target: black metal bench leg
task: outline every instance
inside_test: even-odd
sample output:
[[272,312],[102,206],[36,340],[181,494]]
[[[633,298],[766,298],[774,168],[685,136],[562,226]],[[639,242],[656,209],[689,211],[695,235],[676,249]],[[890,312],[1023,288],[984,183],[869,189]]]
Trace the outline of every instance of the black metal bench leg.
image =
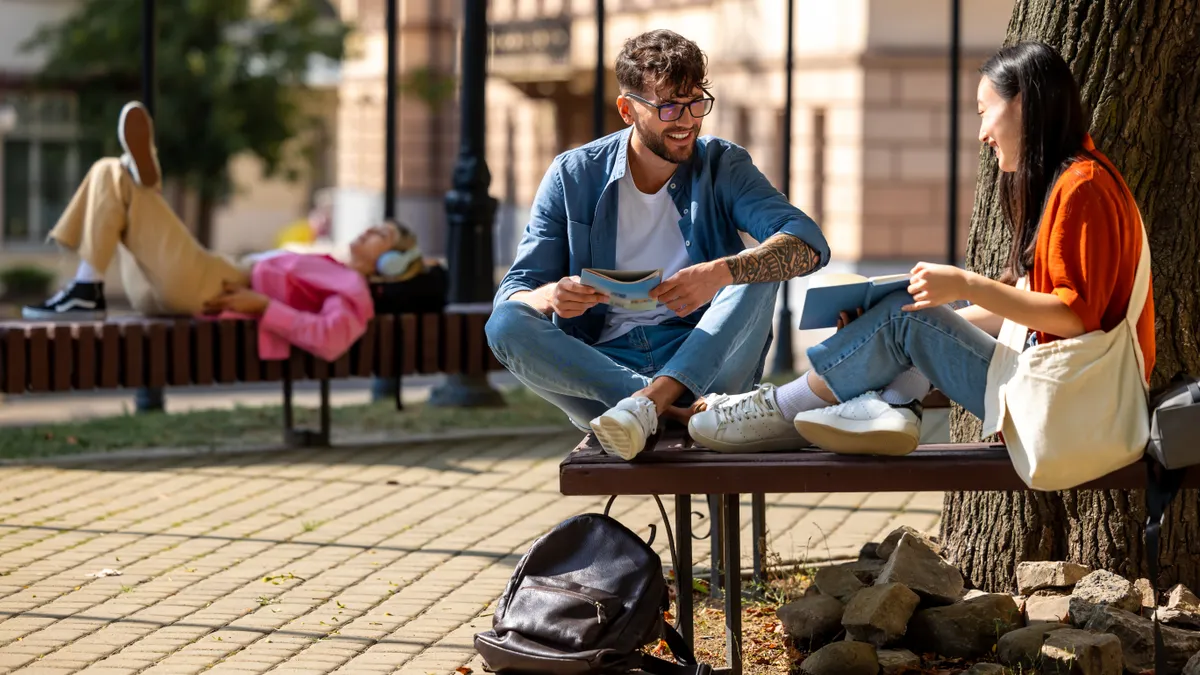
[[285,367],[282,379],[283,399],[283,439],[286,446],[293,447],[330,447],[331,412],[330,405],[330,384],[328,377],[320,379],[320,409],[319,413],[320,423],[320,429],[316,431],[305,429],[297,429],[295,425],[293,403],[293,382],[289,369]]
[[677,541],[677,561],[678,567],[675,571],[677,583],[677,599],[676,606],[679,632],[687,643],[694,646],[693,640],[694,634],[693,625],[694,615],[692,589],[692,540],[691,517],[691,495],[677,495],[675,499],[675,526]]
[[756,596],[761,594],[765,588],[766,584],[765,574],[767,546],[766,537],[765,508],[765,495],[761,493],[752,494],[753,575],[753,583]]
[[722,515],[723,511],[720,495],[708,495],[710,523],[710,597],[715,598],[720,597],[722,561],[723,552],[722,543],[723,519]]
[[726,661],[730,675],[742,675],[742,626],[741,603],[740,552],[740,520],[739,516],[740,494],[723,495],[724,504],[723,513],[724,526],[725,576],[725,596],[724,601],[726,632]]

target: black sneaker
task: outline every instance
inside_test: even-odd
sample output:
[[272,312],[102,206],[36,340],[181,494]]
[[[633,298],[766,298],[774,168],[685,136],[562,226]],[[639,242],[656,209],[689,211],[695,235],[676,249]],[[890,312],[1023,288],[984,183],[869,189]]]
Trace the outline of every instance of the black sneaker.
[[89,321],[104,320],[106,316],[106,305],[102,282],[80,282],[76,281],[40,305],[25,306],[22,310],[23,319],[49,321]]

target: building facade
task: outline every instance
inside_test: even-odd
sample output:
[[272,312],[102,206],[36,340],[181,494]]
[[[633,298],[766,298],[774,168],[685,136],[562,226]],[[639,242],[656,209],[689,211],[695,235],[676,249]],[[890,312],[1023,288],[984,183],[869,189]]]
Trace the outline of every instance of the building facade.
[[[791,200],[818,220],[830,241],[837,268],[873,272],[900,268],[918,259],[946,260],[948,253],[949,58],[950,3],[944,0],[796,0]],[[497,265],[509,263],[539,181],[554,155],[593,139],[592,103],[596,47],[594,0],[491,0],[487,136],[492,195],[499,199]],[[626,37],[664,26],[694,39],[708,54],[716,104],[703,129],[743,145],[776,186],[781,179],[786,37],[786,0],[608,0],[605,31],[606,99],[618,95],[612,63]],[[384,33],[382,0],[343,0],[343,13],[360,27],[355,55],[343,68],[339,114],[337,226],[347,237],[382,211]],[[426,249],[436,254],[444,250],[443,196],[450,186],[458,122],[453,99],[430,100],[411,86],[400,93],[398,214],[424,236]],[[979,66],[1002,42],[1013,5],[1011,0],[962,0],[959,123],[957,150],[959,157],[958,250],[964,249],[979,157],[975,100]],[[399,62],[402,82],[452,77],[456,68],[455,26],[460,3],[417,0],[401,3]],[[622,127],[612,103],[606,121],[609,132]]]

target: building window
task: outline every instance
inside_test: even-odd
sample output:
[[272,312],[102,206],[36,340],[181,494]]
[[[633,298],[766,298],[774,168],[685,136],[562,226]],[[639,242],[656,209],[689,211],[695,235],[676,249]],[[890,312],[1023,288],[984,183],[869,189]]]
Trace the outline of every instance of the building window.
[[80,137],[76,101],[70,94],[39,93],[28,95],[10,95],[0,102],[10,104],[17,112],[17,121],[14,129],[3,137],[2,158],[3,179],[0,188],[0,242],[6,245],[41,244],[64,210],[86,170],[101,153],[100,143],[83,141]]

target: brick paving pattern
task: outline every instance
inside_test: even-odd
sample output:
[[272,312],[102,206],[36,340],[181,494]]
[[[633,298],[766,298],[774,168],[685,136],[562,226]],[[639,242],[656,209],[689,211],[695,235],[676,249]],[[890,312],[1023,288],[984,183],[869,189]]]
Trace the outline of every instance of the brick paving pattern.
[[[603,508],[602,498],[565,498],[557,492],[557,465],[579,436],[571,433],[519,438],[502,436],[368,448],[68,461],[50,465],[0,467],[0,672],[125,674],[240,673],[451,673],[465,665],[481,673],[471,636],[489,624],[492,603],[502,591],[515,563],[533,540],[570,515]],[[932,530],[940,517],[941,493],[767,495],[771,549],[784,560],[810,562],[855,556],[860,545],[901,524]],[[639,533],[660,519],[652,499],[621,498],[613,514]],[[708,541],[695,542],[697,570],[707,567]],[[749,565],[749,499],[744,503],[744,557]],[[88,577],[104,569],[120,570],[121,576]]]

